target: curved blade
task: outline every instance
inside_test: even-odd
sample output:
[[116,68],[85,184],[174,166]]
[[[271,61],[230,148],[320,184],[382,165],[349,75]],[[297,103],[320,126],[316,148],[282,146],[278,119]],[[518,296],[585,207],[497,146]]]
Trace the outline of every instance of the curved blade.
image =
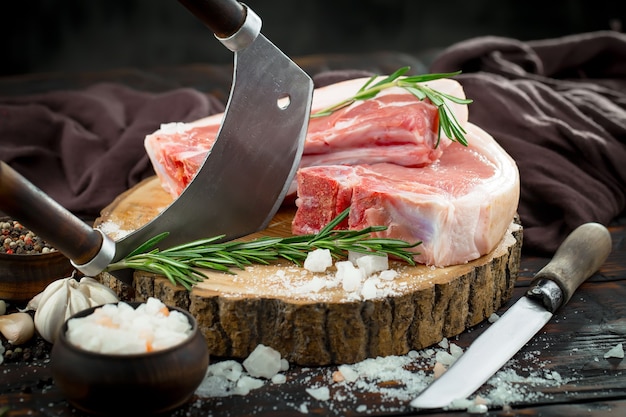
[[[205,237],[225,235],[225,240],[230,240],[264,229],[277,211],[293,179],[301,159],[310,113],[313,86],[311,78],[260,33],[251,45],[235,54],[235,70],[231,93],[219,134],[203,165],[193,180],[178,198],[154,220],[117,242],[114,261],[120,260],[132,250],[150,238],[162,232],[172,232],[159,245],[163,248]],[[284,107],[286,100],[290,105]]]

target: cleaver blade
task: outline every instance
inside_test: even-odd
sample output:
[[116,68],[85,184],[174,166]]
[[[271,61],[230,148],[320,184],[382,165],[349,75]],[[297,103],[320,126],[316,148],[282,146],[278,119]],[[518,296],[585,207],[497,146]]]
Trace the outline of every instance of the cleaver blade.
[[[177,199],[147,224],[115,241],[98,229],[92,228],[48,196],[5,163],[0,160],[0,209],[40,236],[70,259],[75,268],[88,276],[96,276],[111,264],[122,259],[146,241],[164,232],[171,232],[158,245],[163,249],[202,238],[223,235],[223,240],[232,240],[264,229],[279,209],[299,166],[306,136],[313,92],[313,83],[310,77],[261,33],[261,19],[249,7],[235,0],[180,0],[192,13],[213,30],[215,37],[234,54],[234,75],[225,114],[215,142],[195,177]],[[108,272],[122,282],[133,284],[133,268]]]
[[468,349],[436,380],[411,401],[410,406],[420,409],[432,409],[449,407],[455,400],[463,400],[475,392],[527,343],[552,317],[557,310],[568,302],[577,288],[588,278],[599,269],[610,253],[612,244],[609,229],[598,223],[585,223],[574,230],[559,247],[551,261],[536,274],[526,294],[522,297],[470,345]]

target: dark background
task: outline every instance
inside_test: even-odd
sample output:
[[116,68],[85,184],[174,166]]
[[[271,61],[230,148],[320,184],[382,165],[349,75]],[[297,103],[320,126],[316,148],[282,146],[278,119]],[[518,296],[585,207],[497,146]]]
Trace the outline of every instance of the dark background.
[[[442,48],[464,39],[484,35],[506,36],[522,40],[542,39],[583,32],[612,29],[621,31],[626,14],[626,2],[618,0],[544,0],[510,1],[494,0],[434,1],[400,0],[248,0],[247,4],[263,19],[263,34],[291,57],[315,54],[396,51],[431,56]],[[4,56],[0,76],[57,71],[65,72],[98,70],[124,67],[147,68],[199,63],[224,63],[232,61],[232,53],[215,40],[211,32],[175,0],[33,0],[22,2],[11,2],[9,8],[4,8],[0,20]]]

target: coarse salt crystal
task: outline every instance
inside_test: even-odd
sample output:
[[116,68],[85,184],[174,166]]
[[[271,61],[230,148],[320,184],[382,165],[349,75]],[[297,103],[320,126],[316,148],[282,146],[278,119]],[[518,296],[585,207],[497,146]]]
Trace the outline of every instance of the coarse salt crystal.
[[397,271],[392,269],[386,269],[388,270],[381,271],[379,275],[380,280],[391,281],[393,280],[399,275]]
[[343,290],[347,292],[352,292],[358,290],[361,286],[363,277],[362,272],[358,269],[349,261],[342,261],[334,263],[337,270],[336,276],[342,283]]
[[437,379],[447,370],[446,366],[445,366],[440,362],[436,362],[434,367],[433,370],[434,378]]
[[356,266],[361,270],[362,270],[365,277],[368,277],[375,273],[383,271],[389,268],[388,260],[388,256],[372,255],[367,255],[356,258]]
[[264,384],[265,381],[245,375],[238,379],[236,384],[235,393],[239,395],[247,395],[251,390],[261,388]]
[[[163,349],[179,344],[187,338],[191,332],[191,325],[185,315],[176,310],[168,311],[166,305],[156,298],[151,297],[144,303],[139,305],[136,309],[123,301],[116,304],[107,304],[94,310],[92,314],[83,317],[70,319],[68,323],[67,337],[71,343],[84,349],[101,353],[123,354],[140,353]],[[162,314],[167,309],[168,314]]]
[[436,353],[436,361],[441,363],[444,365],[449,366],[453,363],[455,362],[456,358],[452,355],[450,353],[443,351],[441,351]]
[[339,365],[338,370],[341,374],[343,376],[344,380],[349,382],[353,382],[357,380],[359,375],[357,371],[356,371],[351,367],[347,365]]
[[332,257],[329,249],[316,249],[308,253],[303,265],[305,269],[311,272],[324,272],[328,267],[332,266]]
[[270,379],[280,371],[282,366],[280,353],[274,349],[260,343],[243,362],[243,365],[249,374],[255,377],[262,377]]
[[243,368],[241,364],[233,360],[225,360],[225,361],[214,363],[216,364],[211,365],[210,371],[209,371],[212,375],[221,376],[231,381],[236,381],[240,378],[243,373]]
[[330,399],[330,392],[328,387],[326,386],[321,386],[323,387],[313,388],[306,388],[306,392],[314,398],[321,401],[326,401]]
[[450,348],[449,346],[450,352],[450,353],[455,359],[455,360],[459,358],[463,353],[463,349],[457,345],[453,343],[450,343]]
[[443,338],[438,344],[441,348],[447,349],[449,346],[449,342],[447,338]]
[[368,300],[376,298],[378,294],[377,284],[381,281],[377,278],[367,278],[363,284],[361,290],[361,295],[363,299]]
[[283,374],[276,374],[271,378],[271,382],[274,384],[282,384],[286,382],[287,380],[286,376]]
[[606,359],[611,358],[624,358],[624,354],[623,345],[622,343],[619,343],[604,354],[604,358]]

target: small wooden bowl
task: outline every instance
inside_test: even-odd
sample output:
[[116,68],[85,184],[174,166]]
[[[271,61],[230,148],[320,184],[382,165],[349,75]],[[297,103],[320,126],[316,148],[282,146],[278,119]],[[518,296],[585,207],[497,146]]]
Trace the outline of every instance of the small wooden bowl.
[[[198,327],[195,318],[187,311],[174,307],[167,307],[171,310],[177,310],[184,314],[192,325],[192,333],[184,342],[166,349],[140,354],[117,355],[92,352],[78,347],[69,342],[66,335],[68,325],[66,320],[53,347],[51,355],[51,370],[55,383],[64,394],[69,403],[81,410],[98,415],[125,415],[144,416],[160,414],[171,411],[189,401],[204,378],[209,364],[209,356],[207,344]],[[93,307],[78,313],[69,318],[84,317],[92,313],[97,307]],[[127,303],[135,308],[141,303],[131,302]]]
[[[70,260],[59,251],[55,251],[47,253],[27,254],[12,254],[0,253],[0,299],[15,302],[28,301],[45,289],[49,284],[58,279],[70,276],[74,270]],[[0,221],[11,220],[7,217],[0,217]]]

